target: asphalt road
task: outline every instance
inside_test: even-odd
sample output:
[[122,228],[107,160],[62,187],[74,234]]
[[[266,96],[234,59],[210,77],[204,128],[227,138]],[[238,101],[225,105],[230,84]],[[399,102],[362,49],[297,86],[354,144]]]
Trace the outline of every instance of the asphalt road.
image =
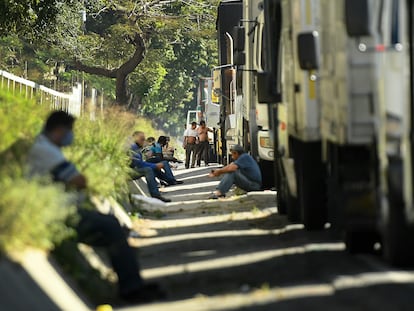
[[[222,200],[187,211],[168,212],[168,205],[163,208],[163,213],[149,214],[138,223],[144,235],[137,243],[144,279],[161,283],[168,293],[167,301],[141,306],[131,306],[121,310],[181,310],[364,310],[414,310],[414,271],[394,269],[383,262],[378,255],[350,255],[345,250],[344,244],[332,237],[329,231],[315,232],[306,232],[301,225],[290,225],[284,216],[278,215],[274,197],[269,196],[270,200],[262,202]],[[185,181],[184,185],[163,189],[165,195],[176,203],[206,198],[217,182],[206,177],[210,167],[190,170],[176,170],[177,177]]]

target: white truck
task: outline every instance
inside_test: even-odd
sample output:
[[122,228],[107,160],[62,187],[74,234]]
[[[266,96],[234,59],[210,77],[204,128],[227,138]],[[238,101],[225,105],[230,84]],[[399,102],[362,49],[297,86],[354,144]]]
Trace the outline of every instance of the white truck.
[[[264,0],[265,30],[265,42],[267,59],[265,71],[259,79],[259,97],[272,106],[277,113],[278,126],[273,126],[276,159],[281,159],[279,166],[283,173],[278,190],[290,209],[289,203],[299,203],[303,223],[311,228],[320,228],[328,220],[333,230],[344,234],[347,249],[352,252],[373,251],[375,243],[380,243],[385,258],[395,265],[414,264],[413,152],[414,126],[414,1],[410,0]],[[288,144],[279,129],[280,123],[288,121]]]
[[[259,101],[270,107],[270,122],[272,130],[274,143],[276,186],[278,193],[278,209],[282,212],[287,212],[289,220],[303,222],[308,230],[322,229],[325,225],[327,217],[326,206],[326,166],[322,160],[321,115],[321,107],[319,86],[316,80],[310,77],[319,75],[320,63],[311,64],[299,56],[309,56],[312,50],[306,51],[301,54],[296,52],[306,47],[308,41],[315,44],[315,53],[319,53],[319,46],[322,18],[320,9],[321,1],[285,0],[275,1],[265,0],[259,20],[263,20],[263,37],[261,48],[256,54],[262,56],[263,70],[258,72],[257,87],[259,91]],[[305,67],[309,71],[304,71],[301,67]]]

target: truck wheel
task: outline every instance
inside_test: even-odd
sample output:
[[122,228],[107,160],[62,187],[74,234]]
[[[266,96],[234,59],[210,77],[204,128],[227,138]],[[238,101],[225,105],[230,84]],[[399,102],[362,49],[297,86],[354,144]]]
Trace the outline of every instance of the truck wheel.
[[275,175],[274,168],[275,162],[273,161],[268,161],[262,160],[259,162],[259,166],[261,170],[262,176],[262,185],[263,189],[271,189],[275,187]]
[[403,167],[403,163],[401,159],[397,158],[389,158],[388,179],[389,198],[388,196],[389,206],[386,219],[383,219],[384,226],[383,239],[383,254],[386,261],[395,266],[405,267],[408,266],[414,266],[414,227],[409,225],[406,220],[402,189]]
[[318,143],[300,143],[300,152],[295,153],[298,155],[295,160],[298,184],[298,191],[301,209],[302,221],[306,230],[323,230],[327,219],[327,209],[326,186],[326,170],[324,164],[322,163],[321,144],[317,142]]
[[304,169],[302,182],[303,184],[302,189],[302,204],[303,222],[306,230],[319,230],[323,229],[327,220],[326,211],[327,200],[326,199],[326,184],[324,171],[322,164],[318,163],[313,163],[315,164]]
[[277,205],[278,213],[282,215],[284,215],[287,213],[288,199],[288,191],[286,183],[282,182],[281,181],[280,185],[277,190]]
[[374,247],[375,243],[379,241],[378,233],[371,231],[350,231],[352,230],[346,232],[345,239],[346,248],[348,252],[352,254],[365,253],[375,253]]

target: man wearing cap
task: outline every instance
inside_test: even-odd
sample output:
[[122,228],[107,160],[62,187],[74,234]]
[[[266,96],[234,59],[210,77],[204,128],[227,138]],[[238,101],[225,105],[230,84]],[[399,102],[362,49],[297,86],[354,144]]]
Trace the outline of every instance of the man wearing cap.
[[224,176],[217,187],[215,192],[210,195],[209,199],[217,199],[220,197],[225,197],[225,194],[229,191],[233,184],[246,191],[256,191],[261,189],[262,181],[262,177],[260,169],[257,163],[249,154],[245,153],[243,147],[239,145],[234,145],[231,150],[232,157],[235,161],[220,169],[214,170],[209,174],[209,177],[217,177],[223,175]]

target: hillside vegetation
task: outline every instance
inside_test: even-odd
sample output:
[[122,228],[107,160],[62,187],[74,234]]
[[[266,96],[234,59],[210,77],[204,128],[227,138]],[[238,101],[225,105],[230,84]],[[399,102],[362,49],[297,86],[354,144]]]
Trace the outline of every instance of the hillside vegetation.
[[[2,138],[0,142],[0,187],[2,191],[0,198],[0,252],[4,253],[25,248],[29,246],[47,249],[52,249],[53,245],[73,233],[65,224],[65,218],[74,211],[69,195],[65,193],[63,187],[52,183],[48,180],[28,180],[25,175],[27,153],[36,136],[41,130],[45,119],[50,112],[47,108],[18,95],[13,95],[6,91],[0,89],[0,134]],[[130,175],[129,160],[127,153],[128,139],[134,130],[143,130],[149,135],[155,136],[162,134],[151,126],[151,121],[135,117],[131,114],[114,109],[106,110],[104,117],[95,121],[82,117],[77,120],[75,130],[75,144],[65,150],[66,154],[88,178],[89,187],[88,192],[93,195],[121,198],[127,194],[127,183]]]

